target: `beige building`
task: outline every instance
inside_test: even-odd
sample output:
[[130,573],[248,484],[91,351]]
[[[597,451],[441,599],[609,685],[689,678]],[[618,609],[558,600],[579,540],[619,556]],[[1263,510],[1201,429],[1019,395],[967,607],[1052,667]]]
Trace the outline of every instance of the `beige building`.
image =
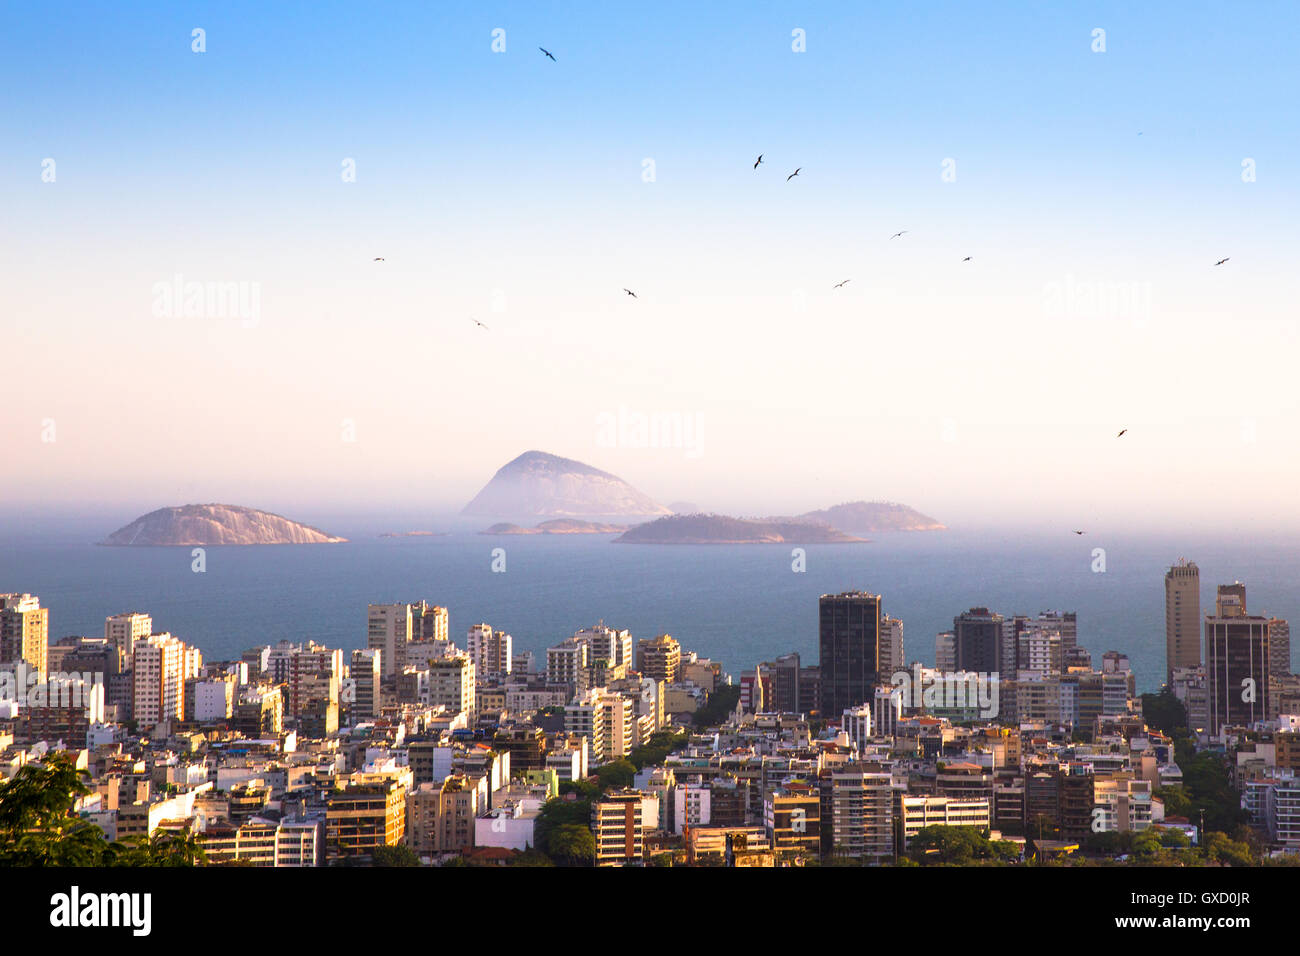
[[632,701],[619,694],[594,689],[565,707],[565,732],[585,737],[589,740],[591,762],[597,765],[615,760],[628,754],[635,746],[637,735],[635,706]]
[[446,642],[449,638],[449,617],[447,608],[443,606],[430,606],[424,600],[418,603],[410,605],[412,616],[412,641],[421,643],[438,642]]
[[875,764],[848,764],[832,771],[832,818],[834,855],[869,863],[880,863],[894,856],[893,798],[891,772]]
[[384,677],[391,677],[402,672],[406,664],[406,649],[413,639],[414,634],[412,608],[411,604],[399,603],[395,604],[369,604],[367,614],[367,648],[382,651],[381,658]]
[[407,799],[407,845],[419,855],[428,856],[458,852],[474,846],[475,818],[487,808],[486,777],[475,778],[465,774],[452,774],[440,783],[424,783],[412,790]]
[[49,609],[41,609],[38,597],[28,594],[0,594],[0,664],[8,664],[23,661],[31,668],[37,670],[43,680],[48,670],[48,651]]
[[467,648],[470,659],[474,662],[475,672],[478,680],[507,677],[512,671],[512,636],[502,631],[494,630],[489,624],[483,623],[469,627],[467,635]]
[[1177,565],[1171,566],[1165,576],[1167,683],[1172,686],[1174,670],[1178,668],[1195,668],[1201,665],[1201,632],[1199,571],[1196,564],[1180,559]]
[[467,656],[459,655],[429,662],[429,701],[432,706],[443,706],[450,714],[465,713],[472,720],[476,713],[476,683],[474,662]]
[[122,666],[129,669],[132,663],[135,644],[140,640],[149,636],[152,632],[153,621],[150,615],[138,612],[128,612],[107,617],[105,621],[104,636],[107,642],[117,648],[121,654]]
[[887,683],[891,675],[905,669],[903,626],[903,621],[882,614],[878,639],[879,653],[879,667],[882,682]]
[[677,682],[681,664],[681,645],[669,635],[664,634],[651,639],[638,640],[636,668],[644,676],[667,683]]
[[367,854],[380,846],[401,844],[406,836],[406,785],[399,780],[378,778],[349,784],[327,796],[326,831],[327,853],[330,859]]

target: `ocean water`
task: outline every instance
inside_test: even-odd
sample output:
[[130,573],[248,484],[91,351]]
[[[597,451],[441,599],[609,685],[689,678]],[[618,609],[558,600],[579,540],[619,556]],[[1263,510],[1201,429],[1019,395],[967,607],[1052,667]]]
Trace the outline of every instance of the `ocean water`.
[[[1180,555],[1196,561],[1201,568],[1202,612],[1211,609],[1216,584],[1245,581],[1249,611],[1295,619],[1300,601],[1300,548],[1288,542],[1145,537],[1103,540],[1071,535],[1023,537],[957,531],[880,535],[869,543],[808,546],[805,573],[793,572],[790,545],[656,546],[612,544],[612,536],[485,536],[467,532],[435,537],[382,538],[363,533],[338,546],[207,547],[205,573],[194,573],[189,548],[112,548],[90,545],[91,536],[64,533],[0,538],[0,592],[32,592],[51,610],[51,640],[71,634],[102,635],[105,616],[134,609],[152,614],[156,626],[200,647],[208,659],[233,658],[252,645],[310,639],[349,650],[364,645],[367,603],[425,600],[448,606],[452,638],[462,644],[466,628],[483,620],[513,635],[515,650],[542,654],[547,646],[598,620],[630,629],[635,639],[669,632],[687,648],[720,661],[733,676],[781,653],[797,650],[808,664],[817,660],[817,598],[822,593],[858,588],[882,594],[885,611],[904,621],[906,659],[933,663],[935,633],[950,628],[954,615],[971,606],[987,606],[1007,615],[1052,609],[1078,612],[1079,640],[1095,657],[1112,648],[1130,655],[1141,690],[1158,689],[1164,670],[1163,572]],[[492,549],[505,548],[505,572],[492,572]],[[1105,571],[1094,571],[1093,548],[1105,549]]]

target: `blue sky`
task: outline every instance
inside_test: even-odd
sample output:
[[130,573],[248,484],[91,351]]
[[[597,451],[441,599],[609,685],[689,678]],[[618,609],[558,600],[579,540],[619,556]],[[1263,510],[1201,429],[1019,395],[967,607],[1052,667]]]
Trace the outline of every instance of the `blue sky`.
[[[168,504],[193,496],[284,508],[382,497],[430,507],[464,501],[505,459],[536,446],[614,470],[662,500],[688,498],[729,510],[789,510],[857,497],[896,497],[943,517],[1089,508],[1117,521],[1205,504],[1239,467],[1207,463],[1208,436],[1248,432],[1262,460],[1239,507],[1257,517],[1287,501],[1300,472],[1293,388],[1298,131],[1295,4],[891,4],[131,4],[118,7],[8,5],[0,15],[1,253],[14,272],[5,332],[51,362],[16,371],[0,425],[17,439],[8,472],[11,500],[51,506],[73,502]],[[196,280],[258,282],[264,311],[255,329],[217,320],[161,323],[148,315],[151,287],[177,273]],[[622,406],[695,415],[708,424],[709,452],[692,459],[654,449],[594,446],[594,416]],[[1045,290],[1073,282],[1145,288],[1152,313],[1044,316]],[[1110,452],[1109,437],[1126,424],[1142,437],[1121,461],[1062,477],[1056,463]],[[339,448],[341,418],[363,422],[356,448]],[[56,448],[32,443],[46,417],[60,423]],[[1222,375],[1221,362],[1234,370],[1230,387],[1196,387]],[[191,52],[192,28],[206,30],[206,53]],[[41,182],[42,159],[57,161],[57,182]],[[356,183],[340,181],[343,160],[356,160]],[[1242,159],[1257,163],[1258,181],[1242,182]],[[493,29],[506,30],[506,53],[492,52]],[[943,160],[956,160],[956,182],[940,180]],[[792,52],[792,30],[806,31],[806,52]],[[956,440],[939,441],[946,420],[959,422]],[[1106,52],[1092,52],[1094,28],[1105,29]],[[873,437],[846,451],[844,431]]]

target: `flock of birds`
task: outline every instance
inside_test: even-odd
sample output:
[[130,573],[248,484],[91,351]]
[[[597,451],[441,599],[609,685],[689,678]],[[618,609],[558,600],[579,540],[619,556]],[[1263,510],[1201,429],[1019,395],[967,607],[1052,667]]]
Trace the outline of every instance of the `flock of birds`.
[[[757,170],[764,162],[764,154],[760,153],[753,165],[753,170]],[[909,230],[901,230],[889,236],[890,240],[901,238],[908,234]],[[553,54],[539,45],[538,49],[553,62],[558,62]],[[798,167],[785,178],[787,183],[800,174],[802,167]],[[487,325],[472,316],[471,319],[477,327],[490,331]],[[845,279],[833,286],[832,290],[840,289],[849,283],[852,279]],[[635,292],[624,287],[622,291],[634,299],[638,298]],[[1217,267],[1228,262],[1230,257],[1225,257],[1212,264]],[[1129,429],[1124,428],[1119,431],[1116,437],[1123,437]],[[1087,531],[1081,530],[1073,530],[1074,535],[1084,535]],[[386,261],[384,257],[374,257],[373,262],[382,262]],[[972,261],[973,256],[966,256],[960,261],[967,262]]]

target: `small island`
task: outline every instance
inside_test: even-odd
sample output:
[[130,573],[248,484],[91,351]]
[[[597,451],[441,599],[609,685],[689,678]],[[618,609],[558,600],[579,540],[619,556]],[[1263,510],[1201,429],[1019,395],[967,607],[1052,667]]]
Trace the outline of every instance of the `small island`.
[[275,514],[241,506],[222,504],[192,504],[159,509],[144,515],[112,533],[100,544],[110,546],[197,546],[342,543],[348,540]]
[[510,523],[497,523],[479,534],[496,535],[569,534],[615,534],[627,531],[629,526],[573,519],[551,519],[530,528]]
[[932,518],[906,505],[890,502],[852,501],[800,515],[799,520],[819,521],[856,533],[877,533],[899,531],[923,531],[946,530],[944,525]]
[[775,544],[779,543],[816,544],[860,543],[867,540],[849,535],[826,524],[800,520],[745,519],[713,514],[671,515],[634,527],[615,539],[615,543],[692,545],[697,544]]

